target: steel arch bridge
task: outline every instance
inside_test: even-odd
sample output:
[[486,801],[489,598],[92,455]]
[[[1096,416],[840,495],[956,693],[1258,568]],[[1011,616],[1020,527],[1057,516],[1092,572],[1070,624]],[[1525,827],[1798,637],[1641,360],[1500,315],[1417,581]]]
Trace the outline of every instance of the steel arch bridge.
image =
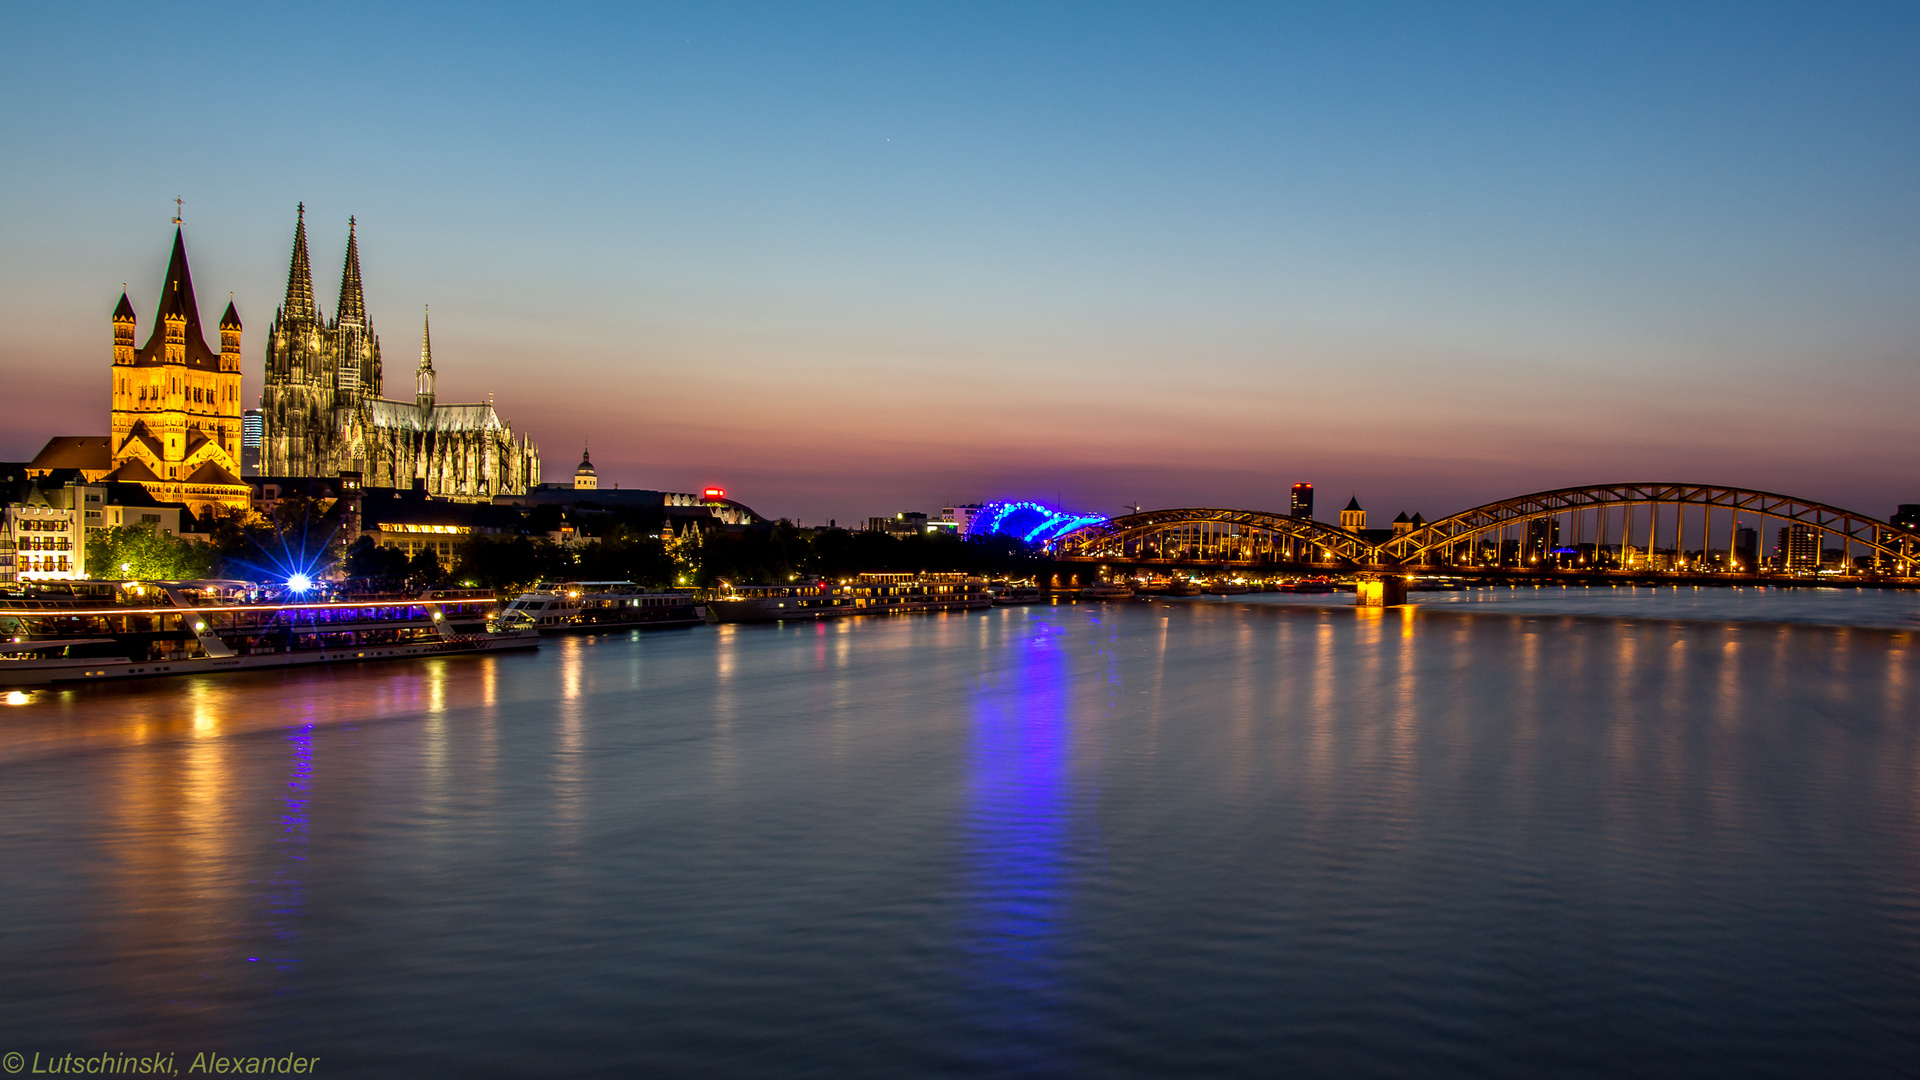
[[1211,563],[1332,563],[1343,568],[1370,570],[1457,570],[1483,556],[1489,536],[1510,545],[1512,533],[1536,522],[1552,522],[1531,538],[1537,544],[1568,526],[1576,551],[1588,535],[1596,552],[1610,545],[1623,554],[1632,547],[1651,554],[1664,538],[1685,560],[1690,517],[1697,525],[1702,556],[1715,553],[1715,515],[1725,520],[1724,545],[1731,567],[1737,543],[1736,519],[1742,516],[1806,526],[1822,536],[1840,540],[1849,554],[1857,547],[1900,576],[1910,576],[1920,561],[1920,532],[1819,502],[1773,493],[1714,485],[1671,483],[1629,483],[1558,489],[1487,503],[1375,543],[1357,532],[1301,518],[1256,511],[1192,508],[1138,513],[1065,533],[1050,546],[1059,558]]

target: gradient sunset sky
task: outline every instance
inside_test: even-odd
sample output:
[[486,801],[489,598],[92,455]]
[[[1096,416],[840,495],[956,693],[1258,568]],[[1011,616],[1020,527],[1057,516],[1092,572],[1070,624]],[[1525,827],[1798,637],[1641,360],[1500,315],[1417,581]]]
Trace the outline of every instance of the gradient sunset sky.
[[1039,497],[1110,515],[1128,504],[1283,509],[1291,482],[1315,482],[1325,518],[1354,491],[1380,523],[1402,508],[1435,517],[1494,498],[1577,483],[1676,479],[1778,490],[1884,516],[1920,492],[1920,7],[1909,5],[1098,5],[916,5],[19,7],[1,40],[0,375],[6,382],[0,458],[24,460],[50,436],[105,432],[111,312],[123,280],[149,331],[178,195],[205,320],[232,290],[245,323],[247,396],[257,396],[266,331],[284,286],[296,202],[305,202],[323,308],[334,308],[349,214],[357,215],[369,308],[382,342],[388,396],[410,396],[423,305],[431,304],[441,400],[485,398],[542,445],[547,480],[567,480],[587,438],[604,483],[685,491],[716,482],[762,513],[820,523],[992,498]]

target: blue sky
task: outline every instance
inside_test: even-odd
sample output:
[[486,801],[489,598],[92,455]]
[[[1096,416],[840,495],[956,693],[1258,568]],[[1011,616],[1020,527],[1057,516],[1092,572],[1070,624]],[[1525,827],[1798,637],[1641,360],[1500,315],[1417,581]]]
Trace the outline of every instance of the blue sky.
[[761,511],[820,522],[1002,496],[1045,496],[1106,513],[1125,503],[1279,507],[1292,480],[1435,516],[1490,498],[1574,483],[1656,478],[1731,483],[1826,499],[1879,515],[1920,496],[1920,391],[1919,8],[1795,6],[1091,5],[701,5],[666,7],[41,8],[16,12],[0,51],[0,180],[0,372],[36,405],[10,408],[0,456],[28,457],[47,436],[104,430],[108,313],[124,280],[147,323],[166,256],[173,196],[181,197],[202,302],[233,290],[245,323],[250,395],[285,270],[295,202],[306,201],[323,306],[333,307],[348,214],[358,215],[370,310],[381,334],[390,395],[409,389],[422,305],[432,304],[442,396],[495,400],[543,445],[550,479],[564,478],[588,437],[603,475],[640,488],[724,484]]

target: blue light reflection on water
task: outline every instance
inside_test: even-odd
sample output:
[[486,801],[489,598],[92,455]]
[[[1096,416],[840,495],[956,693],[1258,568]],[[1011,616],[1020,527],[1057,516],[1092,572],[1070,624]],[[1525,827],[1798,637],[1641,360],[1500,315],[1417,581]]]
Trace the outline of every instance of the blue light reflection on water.
[[1061,1040],[1058,1009],[1072,808],[1069,660],[1059,627],[1036,619],[994,656],[994,664],[983,674],[974,703],[969,801],[965,827],[970,877],[966,889],[969,913],[962,930],[960,973],[971,1021],[982,1029],[979,1051],[993,1070],[1015,1073],[1058,1071]]
[[269,957],[278,971],[291,971],[300,963],[301,921],[304,912],[308,874],[309,810],[312,789],[314,723],[308,722],[289,729],[284,735],[290,747],[290,759],[280,818],[280,835],[275,839],[281,855],[268,900],[266,919],[274,945],[274,955]]

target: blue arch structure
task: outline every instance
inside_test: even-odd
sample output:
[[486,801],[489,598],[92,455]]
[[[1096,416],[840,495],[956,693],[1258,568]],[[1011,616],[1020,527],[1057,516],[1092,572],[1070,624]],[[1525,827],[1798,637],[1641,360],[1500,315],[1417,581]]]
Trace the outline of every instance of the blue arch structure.
[[1101,515],[1076,514],[1029,501],[988,502],[974,517],[968,531],[968,536],[1011,536],[1030,544],[1050,543],[1064,534],[1105,522],[1107,518]]

